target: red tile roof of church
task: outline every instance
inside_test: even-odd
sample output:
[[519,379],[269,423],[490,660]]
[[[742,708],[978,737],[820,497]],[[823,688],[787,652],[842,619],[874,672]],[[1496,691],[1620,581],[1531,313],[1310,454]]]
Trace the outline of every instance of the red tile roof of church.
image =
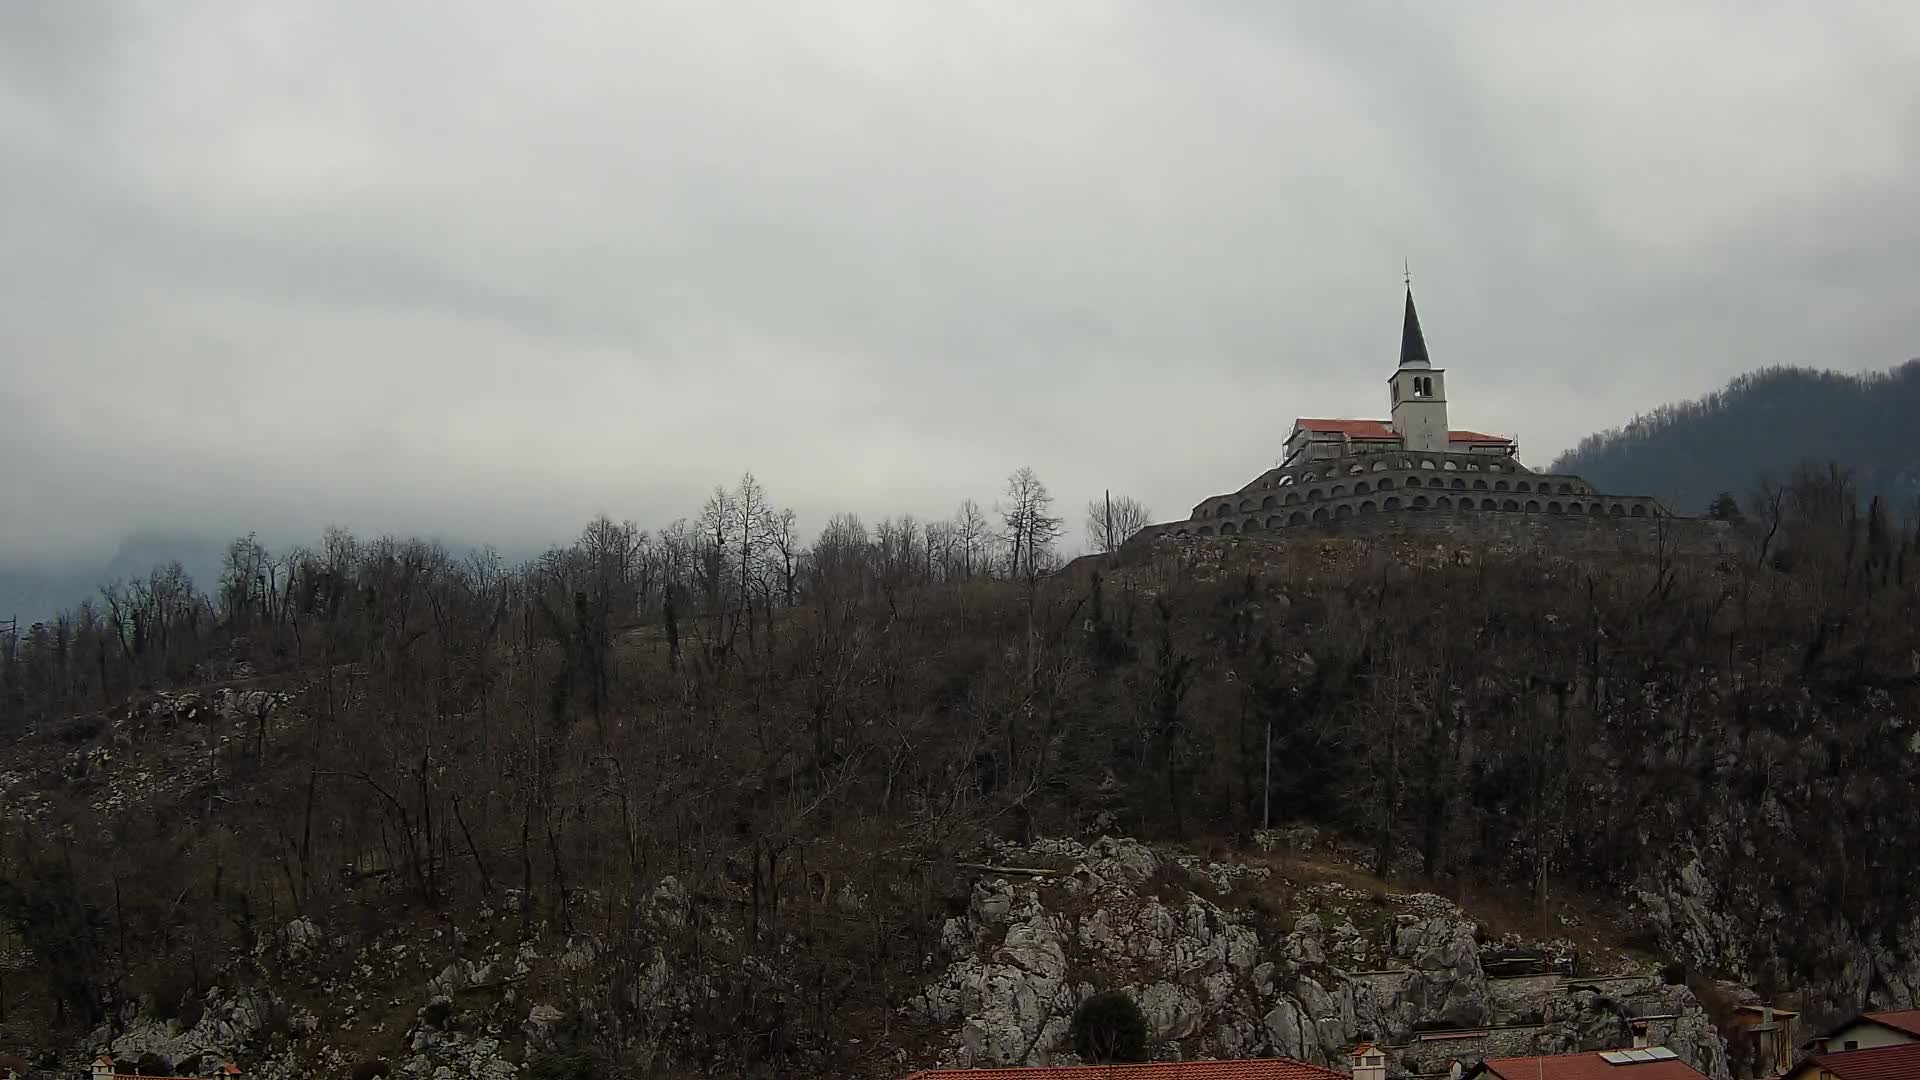
[[[1372,419],[1318,418],[1298,418],[1294,425],[1298,428],[1313,432],[1344,434],[1356,439],[1393,439],[1399,437],[1388,421]],[[1449,442],[1500,444],[1511,444],[1512,438],[1467,430],[1450,430]]]
[[1298,418],[1295,426],[1311,431],[1343,433],[1355,438],[1397,438],[1388,421],[1360,419]]

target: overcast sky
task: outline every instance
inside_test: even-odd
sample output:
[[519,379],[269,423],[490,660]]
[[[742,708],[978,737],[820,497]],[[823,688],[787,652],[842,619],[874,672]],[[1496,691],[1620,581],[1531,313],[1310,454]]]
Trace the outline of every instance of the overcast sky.
[[834,510],[943,515],[966,495],[990,503],[1009,469],[1031,463],[1071,512],[1106,487],[1140,496],[1165,519],[1273,464],[1293,416],[1382,416],[1400,331],[1402,258],[1408,258],[1433,358],[1447,369],[1455,425],[1516,434],[1536,467],[1589,432],[1768,363],[1879,370],[1920,352],[1920,4],[1880,3],[1397,4],[1085,0],[634,3],[8,0],[0,30],[0,565],[104,557],[130,529],[311,534],[329,522],[517,545],[568,536],[598,511],[654,525],[695,512],[708,489],[751,470],[814,529]]

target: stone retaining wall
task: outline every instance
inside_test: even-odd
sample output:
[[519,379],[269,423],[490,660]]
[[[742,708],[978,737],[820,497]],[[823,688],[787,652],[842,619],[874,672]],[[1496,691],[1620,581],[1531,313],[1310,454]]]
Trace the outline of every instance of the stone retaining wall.
[[[1685,556],[1738,555],[1747,551],[1746,539],[1726,522],[1706,518],[1636,517],[1445,510],[1403,510],[1368,514],[1268,532],[1209,538],[1212,542],[1286,543],[1294,540],[1317,541],[1331,536],[1441,544],[1462,548],[1508,552],[1531,551],[1568,556],[1648,555],[1664,552]],[[1186,522],[1147,530],[1129,544],[1144,545],[1188,527]]]

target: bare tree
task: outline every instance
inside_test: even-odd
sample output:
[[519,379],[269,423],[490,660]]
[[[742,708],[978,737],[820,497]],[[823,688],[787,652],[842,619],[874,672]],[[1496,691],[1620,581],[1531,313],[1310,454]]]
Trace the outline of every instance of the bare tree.
[[1138,500],[1126,495],[1115,497],[1110,495],[1087,503],[1085,525],[1088,538],[1095,551],[1105,553],[1118,550],[1125,542],[1150,523],[1151,511]]
[[953,522],[953,537],[958,556],[960,576],[965,580],[971,580],[983,562],[986,542],[989,536],[989,523],[977,502],[970,498],[963,501],[956,512]]
[[1007,544],[1009,576],[1031,581],[1050,565],[1054,551],[1053,546],[1062,532],[1063,520],[1051,514],[1054,498],[1031,467],[1024,465],[1009,475],[1003,501],[999,508],[1003,524],[1002,540]]
[[716,614],[721,608],[732,551],[732,527],[738,516],[734,503],[734,497],[722,487],[717,486],[703,508],[695,528],[694,569],[700,593],[705,598],[707,614]]
[[841,596],[858,591],[867,574],[872,554],[868,529],[857,515],[842,513],[831,517],[813,546],[810,559],[812,588],[825,596]]
[[772,577],[777,584],[785,606],[791,607],[795,604],[799,571],[804,551],[797,527],[797,516],[791,508],[785,508],[769,516],[767,535],[768,545],[768,561]]

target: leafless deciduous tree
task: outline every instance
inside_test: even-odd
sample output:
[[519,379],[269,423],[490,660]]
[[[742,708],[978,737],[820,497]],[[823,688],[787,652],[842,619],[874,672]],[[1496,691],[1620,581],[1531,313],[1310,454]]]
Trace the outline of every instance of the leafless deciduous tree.
[[1009,475],[999,508],[1002,521],[1002,540],[1006,546],[1009,577],[1031,581],[1051,567],[1055,554],[1054,546],[1063,529],[1063,519],[1053,515],[1053,496],[1031,467],[1022,466]]
[[990,537],[990,525],[979,504],[970,498],[962,502],[953,519],[953,532],[960,576],[964,580],[972,580],[985,564],[986,546]]
[[1144,504],[1130,496],[1104,496],[1091,501],[1086,506],[1085,528],[1090,544],[1095,551],[1105,553],[1118,550],[1125,542],[1150,523],[1150,512]]

